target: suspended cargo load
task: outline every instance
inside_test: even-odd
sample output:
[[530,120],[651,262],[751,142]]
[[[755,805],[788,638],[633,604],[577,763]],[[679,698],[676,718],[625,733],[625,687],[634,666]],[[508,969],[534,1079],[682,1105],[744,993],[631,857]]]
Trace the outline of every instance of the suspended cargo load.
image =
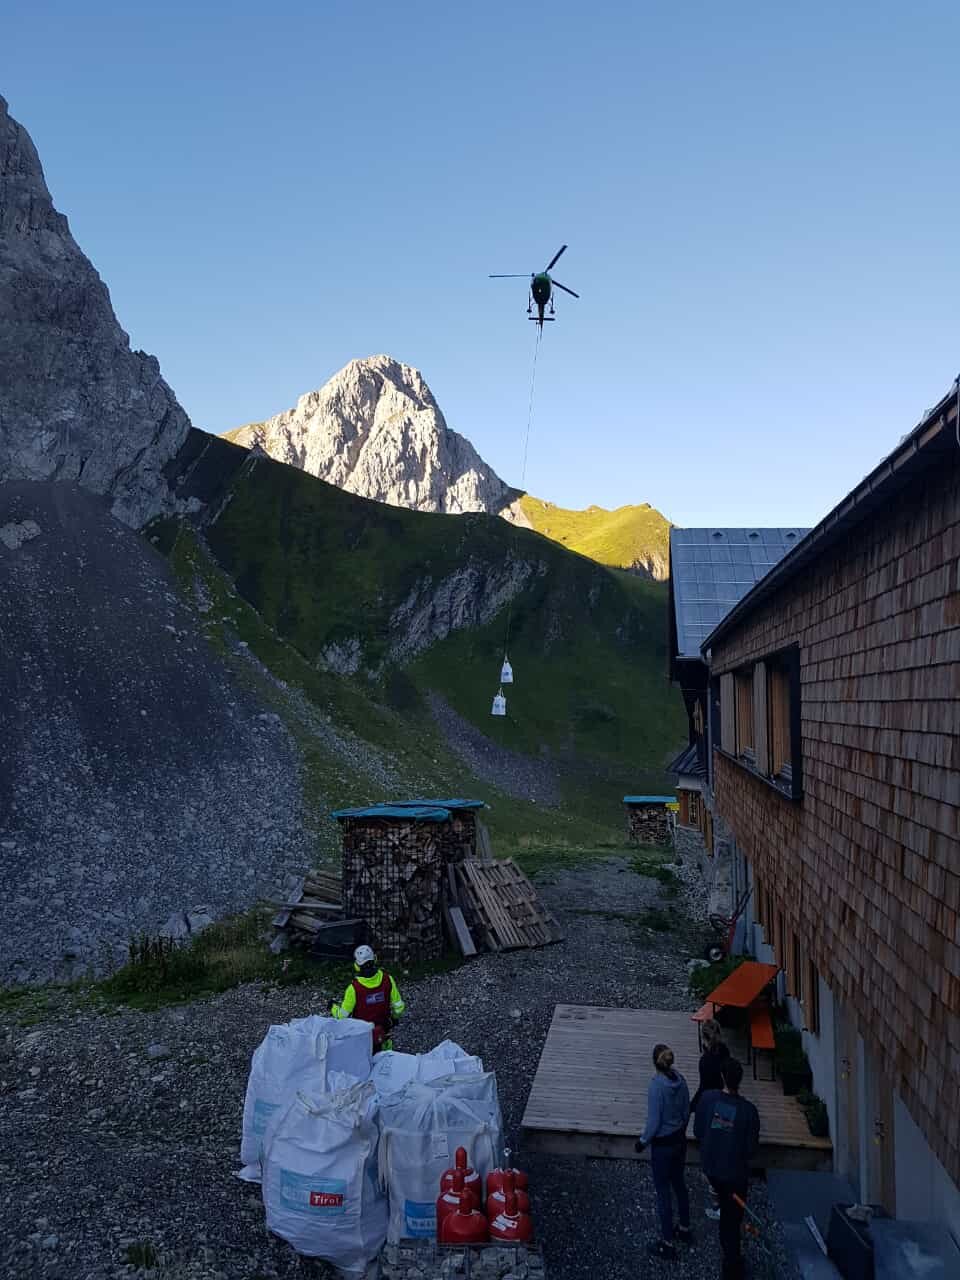
[[501,684],[513,684],[513,670],[508,658],[505,655],[501,671]]
[[506,716],[506,699],[502,692],[502,688],[494,698],[492,706],[491,715],[496,716]]

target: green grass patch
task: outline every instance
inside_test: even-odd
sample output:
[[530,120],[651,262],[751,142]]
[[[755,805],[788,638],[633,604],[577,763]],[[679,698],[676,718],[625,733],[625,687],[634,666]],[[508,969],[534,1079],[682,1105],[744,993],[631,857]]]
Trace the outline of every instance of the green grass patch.
[[669,554],[669,521],[649,504],[629,505],[610,510],[594,505],[582,510],[565,509],[526,494],[521,500],[521,508],[536,531],[570,549],[605,565],[626,568],[655,559],[667,564]]
[[652,908],[638,916],[638,924],[647,929],[657,932],[670,932],[675,928],[678,922],[672,912],[659,908]]
[[185,943],[177,944],[170,940],[142,934],[130,941],[128,962],[93,987],[102,997],[140,1009],[147,1010],[216,994],[245,982],[264,981],[279,986],[305,982],[317,983],[330,975],[334,967],[312,962],[304,951],[293,949],[279,955],[270,953],[267,942],[268,922],[273,909],[260,908],[216,922]]
[[125,1251],[126,1260],[129,1265],[149,1270],[153,1269],[158,1265],[159,1257],[157,1249],[150,1241],[142,1241],[129,1244]]

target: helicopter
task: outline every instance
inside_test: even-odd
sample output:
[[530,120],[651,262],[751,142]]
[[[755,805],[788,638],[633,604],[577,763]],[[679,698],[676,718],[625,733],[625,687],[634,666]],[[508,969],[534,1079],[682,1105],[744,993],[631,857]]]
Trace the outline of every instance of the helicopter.
[[[554,310],[553,289],[557,288],[579,299],[578,294],[551,277],[549,273],[568,246],[564,243],[541,273],[530,273],[530,298],[528,304],[528,317],[536,322],[542,331],[543,323],[555,319]],[[526,278],[526,273],[518,274],[491,274],[488,278]],[[549,302],[550,314],[545,314],[545,308]],[[532,314],[534,302],[537,308],[537,315]]]

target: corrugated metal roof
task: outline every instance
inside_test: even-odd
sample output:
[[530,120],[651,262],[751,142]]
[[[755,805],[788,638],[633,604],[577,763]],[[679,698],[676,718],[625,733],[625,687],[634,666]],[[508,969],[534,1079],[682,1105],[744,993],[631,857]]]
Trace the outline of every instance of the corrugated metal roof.
[[699,660],[701,644],[724,617],[807,533],[807,529],[717,528],[687,529],[673,527],[670,533],[670,572],[677,636],[677,657]]
[[698,744],[694,743],[686,748],[674,758],[667,767],[667,772],[679,775],[703,777],[707,774]]

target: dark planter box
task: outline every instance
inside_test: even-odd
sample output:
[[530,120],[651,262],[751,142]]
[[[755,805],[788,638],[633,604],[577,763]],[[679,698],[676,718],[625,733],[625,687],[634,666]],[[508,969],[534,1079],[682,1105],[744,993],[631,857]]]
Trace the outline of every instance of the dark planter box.
[[804,1089],[812,1090],[813,1080],[812,1073],[809,1068],[791,1069],[778,1069],[778,1072],[784,1095],[794,1096]]
[[[833,1204],[827,1238],[828,1254],[846,1280],[875,1280],[874,1253],[869,1224],[856,1222],[847,1217],[846,1210],[852,1206],[844,1204]],[[886,1217],[881,1206],[871,1206],[876,1217]]]

